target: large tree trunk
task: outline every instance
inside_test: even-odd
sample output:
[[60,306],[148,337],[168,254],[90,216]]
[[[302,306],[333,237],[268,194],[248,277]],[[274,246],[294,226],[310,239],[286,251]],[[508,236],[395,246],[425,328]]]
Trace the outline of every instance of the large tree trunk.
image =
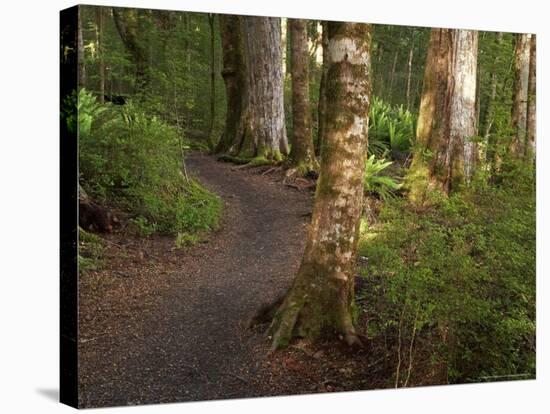
[[317,168],[313,145],[311,129],[311,118],[309,92],[309,57],[306,20],[298,19],[287,20],[291,41],[291,66],[292,88],[292,107],[293,123],[292,146],[290,157],[292,165],[298,169],[299,173],[304,174]]
[[326,116],[325,118],[327,101],[326,93],[326,89],[328,61],[328,22],[324,21],[322,23],[322,54],[323,64],[321,70],[321,75],[318,106],[318,131],[315,149],[316,155],[321,156],[323,141],[323,137],[325,132]]
[[535,156],[536,144],[536,35],[532,34],[530,42],[530,56],[529,67],[528,90],[527,115],[527,134],[526,157]]
[[275,315],[270,329],[273,335],[273,349],[284,347],[294,337],[313,339],[324,333],[336,333],[342,336],[349,345],[359,342],[353,323],[352,311],[354,304],[354,266],[360,219],[363,206],[363,182],[367,143],[370,90],[370,25],[355,23],[344,23],[328,22],[329,46],[328,50],[327,101],[325,144],[315,199],[312,220],[301,265],[297,275],[282,304]]
[[246,157],[255,157],[261,159],[280,161],[283,154],[288,155],[289,150],[285,124],[281,37],[281,18],[259,17],[252,17],[246,16],[242,18],[247,71],[247,87],[246,118],[242,138],[233,144],[230,152]]
[[446,194],[468,181],[472,174],[476,156],[476,144],[467,138],[475,136],[475,109],[477,53],[477,32],[466,30],[432,29],[424,77],[424,82],[417,129],[417,147],[407,179],[410,199],[415,202],[423,202],[429,191],[436,189]]
[[125,47],[131,56],[136,69],[135,89],[140,92],[149,85],[148,52],[139,40],[139,17],[137,9],[123,8],[112,8],[116,28]]
[[514,74],[513,95],[512,118],[511,118],[514,135],[512,142],[510,144],[510,150],[515,157],[521,157],[524,153],[526,137],[527,121],[528,80],[529,76],[529,55],[530,43],[528,34],[517,34],[514,55]]
[[244,53],[240,17],[235,15],[219,15],[219,20],[223,57],[223,68],[221,73],[225,83],[227,107],[225,125],[223,133],[216,147],[216,153],[227,153],[232,145],[240,140],[239,133],[243,128],[243,124],[245,116],[245,107],[247,92],[246,65]]

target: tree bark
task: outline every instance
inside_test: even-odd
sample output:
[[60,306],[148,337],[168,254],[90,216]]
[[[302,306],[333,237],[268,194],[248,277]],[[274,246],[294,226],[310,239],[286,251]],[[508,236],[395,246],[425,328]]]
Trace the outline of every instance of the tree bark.
[[532,33],[530,41],[530,54],[529,67],[528,90],[527,115],[527,132],[526,157],[535,156],[536,146],[536,35]]
[[322,156],[322,151],[323,139],[325,130],[326,118],[325,116],[327,103],[326,88],[328,65],[328,22],[324,21],[322,23],[322,56],[323,62],[321,72],[318,107],[318,131],[315,152],[317,156]]
[[139,29],[139,18],[137,9],[123,8],[125,9],[116,8],[112,8],[115,25],[122,41],[126,49],[130,54],[136,67],[135,87],[138,92],[147,87],[149,83],[148,62],[148,52],[139,41],[138,37]]
[[390,81],[389,85],[387,98],[387,102],[391,104],[392,102],[392,92],[396,67],[397,62],[398,58],[398,51],[400,50],[396,50],[394,57],[391,74],[390,77]]
[[475,136],[475,109],[477,53],[477,32],[466,30],[432,29],[430,37],[417,130],[417,146],[407,179],[410,201],[423,203],[429,191],[439,190],[446,194],[468,182],[472,174],[476,156],[476,144],[467,138]]
[[307,37],[307,21],[300,19],[287,19],[287,26],[290,32],[291,46],[291,67],[292,89],[292,107],[293,123],[292,146],[290,154],[291,164],[298,169],[299,173],[304,174],[312,170],[318,170],[314,152],[311,129],[311,118],[309,92],[309,55]]
[[514,157],[519,158],[524,154],[525,149],[527,122],[527,109],[528,89],[529,67],[529,34],[517,34],[514,55],[514,72],[513,95],[512,117],[511,119],[514,136],[510,146],[510,151]]
[[219,22],[222,46],[223,68],[221,72],[225,84],[227,105],[225,127],[214,152],[221,153],[229,152],[230,147],[240,140],[239,133],[243,128],[243,124],[245,116],[245,106],[247,93],[246,68],[240,19],[241,17],[234,15],[219,15]]
[[230,151],[245,157],[254,157],[267,160],[280,161],[283,155],[288,155],[289,151],[285,123],[283,78],[282,70],[281,25],[280,18],[260,17],[252,17],[246,16],[241,18],[243,23],[244,46],[246,55],[247,89],[246,117],[242,139],[238,139],[237,145],[233,145]]
[[327,101],[325,144],[310,227],[303,258],[298,273],[283,302],[277,311],[270,328],[273,338],[272,349],[284,347],[295,337],[314,339],[325,333],[338,333],[349,345],[360,343],[354,327],[352,312],[354,305],[354,267],[360,219],[363,206],[363,181],[367,144],[369,104],[371,87],[369,69],[371,28],[368,24],[328,22],[329,46],[328,50]]

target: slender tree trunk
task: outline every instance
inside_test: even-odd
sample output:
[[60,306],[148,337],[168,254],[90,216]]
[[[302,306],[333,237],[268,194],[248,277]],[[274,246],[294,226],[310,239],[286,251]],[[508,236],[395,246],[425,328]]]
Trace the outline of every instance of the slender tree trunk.
[[84,88],[86,84],[86,70],[84,50],[84,42],[82,24],[82,17],[83,7],[78,7],[78,31],[77,35],[78,39],[78,49],[77,53],[78,65],[78,84],[79,88]]
[[328,23],[324,21],[321,23],[322,27],[322,56],[323,62],[321,70],[321,75],[318,105],[318,131],[315,152],[317,156],[322,156],[323,139],[325,130],[326,118],[325,116],[327,103],[326,90],[328,63]]
[[235,15],[219,15],[219,21],[222,47],[223,67],[221,73],[225,83],[227,107],[226,114],[225,127],[216,147],[216,153],[224,153],[229,151],[230,147],[240,140],[239,133],[244,127],[243,122],[246,117],[245,108],[247,92],[246,67],[243,45],[240,17]]
[[528,90],[527,115],[527,133],[526,156],[535,156],[536,144],[536,35],[532,33],[530,43],[530,56],[529,67]]
[[410,98],[411,86],[412,66],[414,49],[415,37],[415,32],[413,28],[411,44],[409,51],[407,65],[408,72],[407,72],[406,95],[406,109],[410,111]]
[[215,118],[215,102],[216,98],[215,83],[215,40],[214,23],[215,15],[209,12],[208,18],[210,33],[210,88],[211,86],[210,95],[210,121],[207,136],[209,147],[211,151],[214,149],[214,144],[212,134],[214,126]]
[[360,343],[353,324],[355,258],[361,213],[363,206],[363,182],[367,143],[370,90],[370,25],[358,23],[343,23],[329,22],[329,52],[327,84],[327,118],[325,138],[326,142],[315,199],[312,220],[301,265],[294,281],[273,320],[270,330],[273,335],[273,348],[285,347],[294,336],[314,339],[324,333],[335,333],[342,336],[349,345]]
[[514,55],[514,74],[513,95],[512,118],[512,127],[514,131],[514,136],[510,146],[510,149],[513,155],[518,158],[523,155],[526,141],[527,117],[528,84],[529,72],[529,34],[517,34]]
[[247,65],[247,115],[242,138],[232,146],[231,151],[245,157],[255,157],[262,159],[278,161],[282,160],[282,154],[288,155],[289,150],[285,124],[281,37],[281,18],[253,17],[242,17],[244,41]]
[[388,90],[387,101],[388,103],[392,103],[392,92],[396,67],[397,62],[398,58],[398,50],[396,50],[394,57],[391,74],[390,75],[390,82]]
[[411,201],[423,203],[430,190],[437,189],[446,194],[468,181],[472,174],[476,155],[476,145],[467,138],[475,136],[475,105],[477,54],[477,32],[466,30],[432,29],[427,57],[417,130],[417,147],[407,179]]
[[115,25],[122,41],[126,49],[130,54],[136,67],[136,75],[135,90],[140,91],[149,86],[148,59],[148,53],[139,40],[139,16],[137,10],[128,8],[121,9],[117,8],[112,8]]
[[[487,141],[487,146],[486,161],[489,167],[490,171],[494,171],[494,167],[496,152],[496,137],[491,134],[491,131],[494,120],[496,107],[497,87],[498,86],[497,69],[500,64],[499,54],[497,52],[495,59],[494,66],[491,73],[491,90],[489,98],[487,113],[484,123],[485,130],[483,136],[486,143]],[[502,42],[503,36],[501,32],[497,32],[495,36],[495,41],[498,48]]]
[[287,22],[290,33],[291,45],[291,66],[292,88],[292,105],[293,125],[292,146],[290,157],[292,165],[298,169],[299,173],[304,174],[317,168],[313,145],[311,129],[311,118],[309,92],[309,55],[307,37],[307,21],[300,19],[288,19]]
[[97,6],[95,10],[96,14],[97,36],[97,40],[99,68],[99,87],[100,103],[104,104],[105,100],[105,71],[104,52],[104,48],[103,44],[104,40],[104,8],[101,6]]

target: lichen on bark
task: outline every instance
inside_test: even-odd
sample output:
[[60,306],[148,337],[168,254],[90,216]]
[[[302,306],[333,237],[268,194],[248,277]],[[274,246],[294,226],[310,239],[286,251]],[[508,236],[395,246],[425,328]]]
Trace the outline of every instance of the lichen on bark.
[[370,25],[357,23],[330,23],[328,24],[329,40],[329,56],[327,72],[327,103],[323,155],[311,222],[303,258],[298,272],[274,318],[270,328],[274,349],[286,346],[295,337],[314,339],[325,333],[337,333],[350,345],[360,343],[353,324],[354,292],[354,265],[363,201],[363,177],[366,156],[370,91]]

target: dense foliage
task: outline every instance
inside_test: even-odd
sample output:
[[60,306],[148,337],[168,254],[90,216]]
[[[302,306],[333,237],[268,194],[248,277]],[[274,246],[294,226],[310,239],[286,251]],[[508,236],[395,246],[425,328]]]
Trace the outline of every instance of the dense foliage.
[[106,201],[129,213],[132,221],[145,235],[154,231],[165,233],[196,233],[217,227],[222,202],[195,181],[185,176],[182,170],[182,144],[179,131],[156,117],[147,116],[138,106],[130,102],[122,106],[100,105],[92,94],[82,89],[78,97],[80,133],[79,145],[80,179],[83,188],[96,199]]
[[526,174],[520,184],[514,183],[522,173],[516,169],[514,180],[503,179],[498,187],[486,186],[447,198],[442,197],[429,207],[415,208],[403,200],[388,199],[376,222],[365,226],[359,253],[368,259],[368,265],[360,270],[367,283],[362,298],[368,318],[368,335],[375,340],[387,341],[388,351],[403,361],[398,379],[391,379],[401,386],[409,375],[404,367],[412,360],[412,376],[415,383],[425,383],[447,381],[452,383],[535,377],[535,201],[531,178]]

